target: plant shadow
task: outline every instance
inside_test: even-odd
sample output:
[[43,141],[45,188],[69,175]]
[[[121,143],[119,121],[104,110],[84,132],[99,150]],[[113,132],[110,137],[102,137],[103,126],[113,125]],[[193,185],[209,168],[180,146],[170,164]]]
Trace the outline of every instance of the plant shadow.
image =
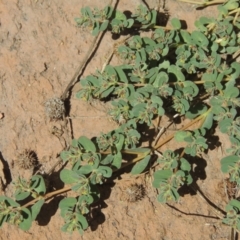
[[61,195],[53,198],[50,202],[46,203],[42,206],[41,210],[38,215],[36,219],[36,220],[40,226],[44,226],[48,225],[51,219],[51,217],[55,215],[58,209],[59,202],[65,197]]
[[105,219],[105,215],[102,213],[102,209],[107,208],[108,206],[105,202],[105,200],[109,198],[113,187],[114,187],[115,183],[110,181],[108,182],[98,186],[98,189],[100,193],[100,199],[96,202],[91,205],[91,210],[87,218],[89,218],[86,220],[88,220],[91,231],[96,231],[98,228],[98,226],[104,223],[106,218]]
[[[193,186],[197,186],[197,182],[200,178],[200,180],[205,180],[207,176],[206,177],[206,173],[205,169],[207,165],[207,161],[203,158],[196,156],[194,157],[188,156],[186,157],[191,166],[191,170],[190,173],[193,179],[193,182],[189,185],[191,186],[184,185],[181,187],[180,187],[178,191],[179,195],[183,197],[184,195],[188,194],[192,195],[196,195],[197,194],[195,190],[191,187]],[[181,152],[183,149],[180,150],[180,151]]]
[[[36,219],[36,220],[40,226],[46,226],[50,222],[52,215],[53,217],[56,213],[57,212],[59,203],[64,197],[63,195],[59,195],[50,200],[48,203],[44,203]],[[60,171],[63,169],[60,169],[60,170],[51,174],[47,179],[43,176],[46,180],[47,182],[47,191],[50,192],[60,189],[64,187],[64,183],[61,181],[59,181],[60,177]]]

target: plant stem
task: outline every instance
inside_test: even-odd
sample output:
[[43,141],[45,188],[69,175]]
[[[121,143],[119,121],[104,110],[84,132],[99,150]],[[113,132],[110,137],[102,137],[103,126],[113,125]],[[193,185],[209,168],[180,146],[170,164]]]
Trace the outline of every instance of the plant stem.
[[[179,130],[179,131],[184,130],[188,128],[197,122],[201,120],[204,120],[209,112],[211,111],[211,107],[208,111],[201,115],[196,118]],[[124,168],[141,160],[147,155],[146,153],[142,153],[135,158],[133,160],[128,162],[125,164],[119,169],[114,170],[114,172]],[[174,134],[172,134],[158,144],[153,147],[151,151],[155,151],[156,150],[169,141],[174,137]],[[131,152],[131,150],[123,150],[122,152],[130,154],[138,154],[135,152]],[[148,153],[150,153],[149,151]],[[202,125],[202,122],[201,123]]]
[[[180,131],[185,130],[200,120],[206,117],[209,112],[210,112],[211,108],[207,111],[207,112],[199,116],[193,120],[189,123],[187,124],[178,131]],[[168,137],[157,144],[152,148],[155,150],[156,150],[160,148],[162,146],[168,142],[173,138],[174,138],[175,133],[172,134],[168,136]]]
[[202,7],[210,6],[211,5],[220,4],[225,2],[225,0],[218,0],[206,2],[205,3],[201,2],[197,2],[190,0],[179,0],[179,1],[188,3],[197,4],[201,6]]
[[120,169],[114,169],[113,172],[115,172],[121,170],[126,167],[135,163],[143,159],[145,156],[141,155],[139,156],[138,157],[133,159],[133,160],[126,163],[122,165]]
[[[156,25],[152,26],[151,25],[148,29],[154,28],[155,29],[161,28],[165,30],[172,30],[172,28],[162,26]],[[140,24],[133,24],[133,27],[138,27],[140,28],[144,25]]]
[[240,12],[240,8],[236,8],[238,9],[235,9],[228,13],[228,15],[229,15]]
[[32,200],[21,207],[24,208],[25,208],[32,205],[36,202],[41,199],[47,200],[47,199],[51,198],[56,195],[61,194],[63,193],[71,190],[71,187],[69,186],[67,187],[65,187],[61,189],[48,193],[43,196],[41,196]]

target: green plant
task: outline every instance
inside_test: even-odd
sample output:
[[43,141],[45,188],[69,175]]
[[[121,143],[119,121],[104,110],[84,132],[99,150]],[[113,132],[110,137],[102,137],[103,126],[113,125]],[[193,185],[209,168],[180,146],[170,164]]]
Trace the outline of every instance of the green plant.
[[[154,29],[152,37],[133,36],[122,45],[117,48],[116,53],[122,61],[122,65],[116,66],[107,65],[103,71],[99,71],[80,80],[81,90],[76,94],[77,98],[89,101],[95,98],[106,101],[110,99],[112,107],[109,111],[110,116],[119,123],[119,127],[108,133],[104,133],[92,140],[83,136],[77,139],[73,139],[70,148],[61,152],[61,159],[68,165],[60,173],[60,179],[68,186],[47,194],[43,178],[38,175],[33,176],[30,181],[19,178],[15,184],[16,188],[15,201],[7,197],[0,197],[0,226],[5,222],[14,223],[24,230],[28,230],[45,200],[67,191],[75,191],[75,197],[67,197],[60,201],[61,216],[66,220],[62,230],[69,232],[76,230],[82,233],[88,227],[87,216],[91,208],[91,204],[100,198],[97,186],[104,183],[113,173],[127,166],[133,165],[130,174],[139,174],[150,168],[154,169],[152,186],[159,190],[158,201],[162,203],[179,200],[179,187],[192,185],[193,179],[191,172],[192,167],[189,161],[189,157],[202,156],[209,148],[208,144],[209,130],[217,125],[221,132],[228,134],[232,146],[227,150],[230,155],[221,160],[222,172],[230,174],[230,181],[236,183],[239,187],[240,145],[240,120],[238,116],[240,104],[239,92],[240,66],[238,61],[240,40],[239,30],[240,26],[240,2],[235,0],[230,0],[219,6],[219,18],[210,18],[202,17],[195,23],[197,30],[191,32],[181,29],[181,21],[175,18],[171,20],[172,30],[155,25],[157,12],[149,9],[142,5],[137,8],[136,12],[129,18],[124,14],[108,6],[101,10],[96,9],[92,10],[88,7],[81,9],[82,17],[75,19],[78,25],[92,30],[93,35],[97,35],[101,31],[110,30],[118,35],[127,28]],[[139,131],[144,126],[151,127],[155,118],[160,118],[166,114],[173,117],[176,115],[191,120],[179,130],[160,141],[156,140],[153,144],[147,147],[141,147],[143,132]],[[226,207],[226,216],[221,220],[226,224],[240,230],[239,219],[240,202],[233,198]],[[172,139],[185,144],[184,150],[180,153],[175,149],[164,151],[161,156],[156,152],[167,142]],[[123,154],[128,155],[130,160],[123,164]],[[28,203],[21,205],[19,201],[30,198]],[[196,129],[186,130],[191,127]]]

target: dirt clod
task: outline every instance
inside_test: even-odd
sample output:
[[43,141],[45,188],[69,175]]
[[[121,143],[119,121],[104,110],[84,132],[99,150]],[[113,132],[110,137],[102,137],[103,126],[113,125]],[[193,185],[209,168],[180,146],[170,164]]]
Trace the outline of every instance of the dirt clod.
[[17,159],[17,165],[21,168],[26,169],[30,169],[36,166],[37,162],[36,154],[33,151],[25,149],[22,153],[18,154]]
[[129,186],[125,187],[124,191],[123,189],[123,195],[122,193],[121,199],[122,201],[135,202],[140,200],[144,197],[145,193],[145,189],[144,189],[143,185],[139,184],[132,184]]
[[58,120],[62,119],[65,113],[65,111],[64,102],[59,98],[51,98],[45,102],[45,111],[46,115],[51,119],[49,120]]

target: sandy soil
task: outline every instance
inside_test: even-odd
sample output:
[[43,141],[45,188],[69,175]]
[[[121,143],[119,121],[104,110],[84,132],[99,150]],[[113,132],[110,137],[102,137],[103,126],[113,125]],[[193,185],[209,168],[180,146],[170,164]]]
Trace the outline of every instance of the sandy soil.
[[[56,136],[51,132],[54,127],[61,131],[64,122],[50,122],[44,112],[44,104],[49,98],[61,96],[71,78],[87,52],[93,38],[88,32],[81,31],[75,24],[74,19],[84,5],[102,7],[109,1],[71,0],[0,0],[0,112],[5,115],[0,121],[0,129],[1,133],[0,144],[1,157],[9,171],[8,182],[13,181],[19,176],[31,176],[32,171],[20,169],[15,163],[17,155],[25,149],[30,149],[36,153],[42,171],[48,171],[54,164],[58,155],[62,150],[67,139],[65,133]],[[112,182],[101,186],[102,201],[93,207],[89,227],[82,237],[76,233],[69,235],[60,231],[63,222],[58,211],[58,204],[63,196],[58,197],[44,205],[43,210],[28,232],[24,232],[13,226],[5,224],[0,231],[0,239],[6,240],[25,239],[53,240],[58,239],[96,239],[167,240],[181,240],[228,239],[230,231],[228,227],[223,226],[217,218],[218,214],[201,196],[193,191],[182,191],[183,198],[177,203],[171,205],[161,205],[156,200],[156,193],[151,186],[150,176],[141,176],[135,179],[125,174],[121,178],[117,178]],[[225,136],[221,135],[217,142],[221,143],[221,147],[210,150],[206,159],[193,159],[195,173],[198,179],[197,183],[206,196],[220,207],[224,208],[226,201],[223,181],[224,177],[219,172],[219,161],[223,156],[226,143]],[[72,134],[76,138],[82,135],[90,137],[96,136],[101,132],[106,132],[116,127],[115,123],[110,121],[106,113],[106,106],[100,103],[90,105],[75,98],[74,93],[75,87],[70,100],[70,111]],[[215,12],[215,8],[211,7],[197,12],[194,5],[177,2],[173,0],[166,0],[166,6],[169,10],[170,17],[177,17],[186,21],[189,29],[194,29],[194,20],[200,16],[212,16]],[[107,52],[111,50],[114,43],[111,38],[111,34],[106,33],[97,51],[85,71],[84,76],[94,72],[103,65]],[[134,183],[142,184],[145,190],[145,195],[140,201],[130,203],[120,198],[125,187]],[[121,0],[117,7],[122,10],[133,10],[140,1],[134,0]],[[57,175],[51,179],[53,188],[60,187]],[[11,195],[12,189],[9,184],[2,194]],[[146,1],[152,8],[157,1]],[[166,147],[172,150],[171,141]]]

